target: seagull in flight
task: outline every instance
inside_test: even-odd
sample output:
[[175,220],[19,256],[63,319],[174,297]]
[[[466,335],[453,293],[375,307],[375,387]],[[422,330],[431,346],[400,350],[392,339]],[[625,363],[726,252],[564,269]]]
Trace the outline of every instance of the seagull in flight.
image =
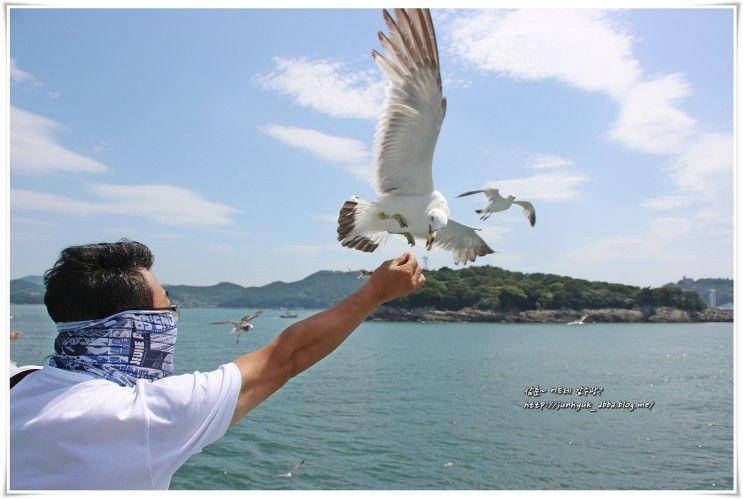
[[586,314],[581,317],[581,319],[573,321],[567,323],[567,325],[582,325],[586,322],[583,322],[590,317]]
[[275,477],[282,478],[291,478],[299,469],[304,463],[305,461],[303,458],[302,460],[295,464],[288,472],[280,474],[275,475]]
[[446,110],[446,100],[443,96],[437,42],[429,9],[395,9],[396,20],[384,9],[383,14],[389,33],[389,37],[378,31],[378,37],[386,56],[372,49],[373,59],[389,79],[388,96],[386,105],[377,122],[372,155],[372,172],[378,200],[371,202],[354,196],[344,203],[339,212],[337,234],[342,246],[366,252],[372,252],[385,243],[389,233],[403,235],[411,246],[415,246],[416,238],[425,239],[428,251],[435,247],[453,252],[455,264],[471,261],[494,252],[473,229],[450,218],[450,211],[446,198],[433,186],[432,163],[436,143]]
[[363,269],[359,269],[358,271],[354,271],[349,268],[349,272],[358,272],[357,279],[362,279],[370,277],[373,273],[373,271],[371,271]]
[[525,201],[517,201],[513,195],[510,195],[506,198],[500,195],[498,189],[481,189],[466,192],[456,197],[461,197],[480,193],[484,193],[487,197],[490,203],[483,209],[474,210],[479,214],[482,214],[481,220],[485,220],[493,213],[506,210],[514,204],[522,207],[526,216],[529,221],[531,226],[535,226],[536,218],[535,210],[531,202]]
[[254,327],[251,321],[257,317],[262,314],[262,310],[257,310],[254,314],[245,316],[238,321],[231,321],[227,320],[223,321],[213,322],[209,323],[212,325],[229,324],[233,326],[231,333],[236,335],[236,343],[239,343],[240,335],[242,332],[246,332]]

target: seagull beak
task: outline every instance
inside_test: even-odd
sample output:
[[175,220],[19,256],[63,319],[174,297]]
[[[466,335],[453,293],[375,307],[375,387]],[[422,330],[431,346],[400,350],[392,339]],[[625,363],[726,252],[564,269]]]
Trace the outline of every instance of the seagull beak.
[[436,231],[433,231],[431,226],[429,223],[429,228],[427,237],[426,242],[426,248],[429,252],[431,249],[436,235]]

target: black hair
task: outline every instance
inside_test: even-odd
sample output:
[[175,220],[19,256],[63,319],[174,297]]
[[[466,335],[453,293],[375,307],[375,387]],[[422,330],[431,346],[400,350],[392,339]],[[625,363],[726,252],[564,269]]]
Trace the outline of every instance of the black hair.
[[148,309],[153,307],[152,291],[141,270],[151,268],[155,258],[148,247],[138,242],[125,239],[116,242],[71,246],[62,250],[56,264],[44,273],[45,292],[44,301],[50,316],[55,322],[64,322],[88,320],[103,318],[125,310]]

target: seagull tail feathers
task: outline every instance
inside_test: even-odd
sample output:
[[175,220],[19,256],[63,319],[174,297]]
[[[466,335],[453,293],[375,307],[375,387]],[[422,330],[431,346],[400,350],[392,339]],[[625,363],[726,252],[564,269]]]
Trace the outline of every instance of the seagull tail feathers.
[[340,210],[337,229],[338,239],[341,243],[343,247],[353,248],[365,252],[374,252],[380,244],[384,243],[386,234],[375,231],[371,232],[363,229],[363,221],[373,215],[374,204],[358,197],[354,197],[349,200],[345,201]]

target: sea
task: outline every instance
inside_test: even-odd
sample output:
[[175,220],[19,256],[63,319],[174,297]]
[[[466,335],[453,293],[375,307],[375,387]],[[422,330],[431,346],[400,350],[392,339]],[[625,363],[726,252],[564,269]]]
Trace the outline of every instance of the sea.
[[[734,327],[733,323],[649,324],[584,324],[412,323],[365,322],[332,354],[292,380],[245,417],[222,438],[191,458],[173,477],[170,489],[185,490],[689,490],[730,491],[734,486]],[[288,325],[318,311],[297,310],[298,319],[281,318],[281,310],[267,310],[254,321],[254,329],[237,339],[227,326],[209,325],[213,321],[239,319],[251,309],[183,309],[175,357],[176,373],[210,370],[268,342]],[[39,364],[51,353],[56,329],[41,305],[10,305],[10,329],[22,331],[22,338],[10,343],[10,359],[18,365]]]

